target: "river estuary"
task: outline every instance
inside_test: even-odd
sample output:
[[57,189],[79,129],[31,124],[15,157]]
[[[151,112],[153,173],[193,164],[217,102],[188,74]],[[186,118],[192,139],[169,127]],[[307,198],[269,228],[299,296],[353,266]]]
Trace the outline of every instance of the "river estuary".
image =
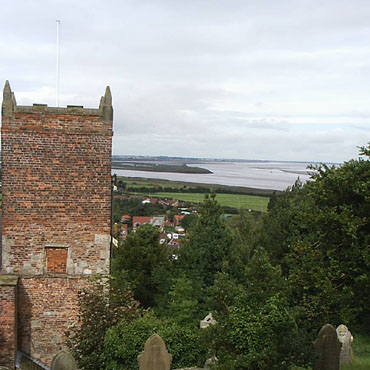
[[215,184],[256,188],[263,189],[283,190],[293,185],[298,177],[303,183],[310,179],[308,168],[309,163],[301,162],[282,162],[260,161],[250,161],[246,162],[238,161],[217,161],[207,160],[187,165],[205,168],[213,172],[210,174],[198,174],[176,173],[155,172],[113,169],[112,172],[120,176],[150,178],[165,179],[175,181],[180,181],[209,184]]

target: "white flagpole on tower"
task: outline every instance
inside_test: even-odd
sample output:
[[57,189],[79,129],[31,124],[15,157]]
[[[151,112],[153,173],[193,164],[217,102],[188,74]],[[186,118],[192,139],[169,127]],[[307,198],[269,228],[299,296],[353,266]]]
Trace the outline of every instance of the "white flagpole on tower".
[[57,44],[56,57],[56,106],[59,107],[59,34],[60,20],[56,20],[56,40]]

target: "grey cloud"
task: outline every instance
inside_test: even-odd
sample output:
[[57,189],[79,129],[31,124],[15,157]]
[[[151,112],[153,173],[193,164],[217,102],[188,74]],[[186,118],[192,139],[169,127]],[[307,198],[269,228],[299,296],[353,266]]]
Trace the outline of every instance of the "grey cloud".
[[61,105],[78,104],[96,108],[106,85],[110,84],[113,95],[115,122],[114,153],[154,154],[241,158],[343,160],[357,153],[356,145],[364,145],[364,137],[369,134],[368,117],[370,55],[369,38],[370,2],[363,0],[296,1],[202,0],[174,1],[170,0],[142,0],[73,2],[69,0],[15,1],[3,3],[0,15],[0,76],[10,81],[20,104],[45,103],[55,105],[55,19],[61,19],[60,82]]

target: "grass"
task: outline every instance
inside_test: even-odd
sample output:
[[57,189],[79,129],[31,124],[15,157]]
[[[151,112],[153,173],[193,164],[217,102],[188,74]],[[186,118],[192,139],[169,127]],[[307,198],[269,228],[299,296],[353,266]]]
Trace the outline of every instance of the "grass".
[[[216,200],[221,206],[225,206],[240,209],[240,208],[249,209],[256,211],[262,212],[266,211],[269,198],[267,197],[233,194],[221,194],[216,194]],[[186,201],[196,203],[201,203],[204,199],[204,194],[194,193],[180,193],[168,192],[158,192],[150,195],[154,197],[164,198],[162,199],[168,198]]]
[[354,335],[354,340],[352,344],[353,351],[354,355],[354,359],[352,364],[348,366],[341,366],[341,370],[370,370],[370,337],[362,335]]
[[[254,211],[262,212],[266,211],[269,200],[268,196],[272,194],[272,191],[263,189],[256,189],[218,185],[191,183],[173,181],[158,179],[132,178],[119,176],[119,178],[125,182],[126,186],[132,189],[146,188],[146,193],[140,193],[146,196],[175,199],[196,203],[201,203],[204,198],[204,193],[198,193],[182,192],[181,190],[185,188],[193,188],[200,187],[215,191],[217,195],[216,199],[221,206],[230,207],[238,209],[250,209]],[[173,192],[152,192],[152,190],[159,187],[169,187],[173,189]],[[136,193],[136,191],[131,190],[132,193]],[[230,194],[234,191],[236,194]]]
[[209,184],[195,183],[179,181],[173,181],[162,179],[150,179],[138,177],[127,177],[119,176],[117,181],[121,180],[129,187],[133,188],[140,187],[144,187],[148,189],[148,191],[156,187],[170,187],[175,189],[190,188],[194,188],[201,187],[206,189],[215,191],[217,193],[234,193],[250,195],[256,195],[269,197],[274,191],[267,189],[263,189],[251,188],[239,186],[231,186],[215,184]]

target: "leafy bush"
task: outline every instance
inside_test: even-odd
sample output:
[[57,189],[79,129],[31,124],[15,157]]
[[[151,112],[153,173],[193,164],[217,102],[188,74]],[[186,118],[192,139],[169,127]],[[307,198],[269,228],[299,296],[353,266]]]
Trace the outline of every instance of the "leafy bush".
[[113,288],[110,280],[106,278],[98,278],[93,280],[90,287],[81,291],[78,296],[79,308],[78,323],[69,330],[66,334],[67,339],[66,343],[78,363],[80,369],[89,370],[100,370],[105,366],[101,361],[101,354],[103,347],[105,334],[108,329],[116,324],[124,318],[128,322],[132,320],[138,316],[138,302],[133,299],[131,291],[127,288]]
[[198,365],[203,365],[206,358],[207,351],[201,339],[201,330],[195,327],[187,326],[181,326],[173,321],[169,320],[161,320],[148,313],[146,315],[131,322],[123,320],[116,326],[108,331],[105,339],[104,354],[105,369],[114,370],[124,369],[125,370],[138,369],[137,356],[143,351],[145,342],[151,335],[155,333],[161,336],[165,343],[168,351],[172,356],[172,368],[186,367]]
[[212,289],[216,302],[215,306],[216,310],[215,317],[218,323],[209,329],[210,342],[212,342],[219,361],[216,368],[224,370],[237,370],[241,369],[258,370],[268,369],[281,370],[289,369],[292,364],[310,364],[311,353],[310,339],[303,332],[299,332],[295,320],[294,313],[291,309],[286,298],[287,288],[284,280],[281,275],[280,268],[271,266],[267,254],[262,248],[258,248],[255,252],[245,271],[245,284],[238,284],[225,273],[218,274]]

